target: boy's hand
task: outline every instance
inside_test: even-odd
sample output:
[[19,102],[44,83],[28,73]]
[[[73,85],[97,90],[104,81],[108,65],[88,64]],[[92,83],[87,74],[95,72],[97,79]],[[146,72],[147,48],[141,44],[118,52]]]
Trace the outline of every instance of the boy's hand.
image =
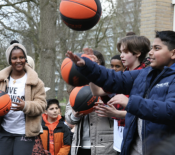
[[81,58],[76,55],[74,55],[71,51],[67,51],[66,56],[70,58],[77,66],[81,67],[85,65],[85,61]]
[[75,117],[79,117],[83,116],[83,114],[78,112],[75,112],[72,108],[72,113]]
[[129,99],[129,98],[122,94],[117,94],[119,95],[116,95],[108,101],[108,104],[119,104],[123,106],[124,107],[126,107],[128,103]]

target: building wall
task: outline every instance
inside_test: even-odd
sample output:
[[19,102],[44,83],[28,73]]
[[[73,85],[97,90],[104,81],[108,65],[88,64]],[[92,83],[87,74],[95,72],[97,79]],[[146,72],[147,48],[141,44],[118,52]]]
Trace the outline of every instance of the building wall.
[[142,35],[147,36],[150,40],[152,42],[154,38],[155,34],[155,31],[168,30],[173,30],[173,10],[172,0],[142,0],[141,11],[141,20],[140,35]]

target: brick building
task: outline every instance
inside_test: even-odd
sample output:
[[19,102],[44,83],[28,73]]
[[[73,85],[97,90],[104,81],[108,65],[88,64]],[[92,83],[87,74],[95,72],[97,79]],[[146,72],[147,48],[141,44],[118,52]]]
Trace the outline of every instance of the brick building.
[[141,11],[141,17],[140,35],[144,35],[148,37],[150,40],[152,42],[154,38],[156,29],[157,30],[159,31],[164,30],[173,30],[173,16],[174,10],[173,1],[171,0],[142,0]]

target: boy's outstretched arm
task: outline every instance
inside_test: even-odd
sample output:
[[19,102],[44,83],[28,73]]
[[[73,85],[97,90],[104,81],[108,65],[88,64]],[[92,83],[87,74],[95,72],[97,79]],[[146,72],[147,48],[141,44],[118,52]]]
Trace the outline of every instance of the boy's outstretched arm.
[[134,81],[141,70],[130,71],[120,72],[114,72],[116,71],[109,69],[104,68],[106,67],[101,66],[96,63],[85,57],[82,57],[83,61],[84,59],[85,65],[82,67],[80,67],[76,66],[77,70],[82,74],[90,81],[97,85],[97,86],[102,87],[105,92],[121,94],[121,93],[126,95],[130,94]]

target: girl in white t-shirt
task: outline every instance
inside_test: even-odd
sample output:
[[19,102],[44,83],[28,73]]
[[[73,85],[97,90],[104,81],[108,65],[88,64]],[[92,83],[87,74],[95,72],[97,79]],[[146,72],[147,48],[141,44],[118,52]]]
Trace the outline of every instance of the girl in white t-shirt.
[[44,111],[46,105],[44,85],[42,81],[38,77],[37,73],[32,69],[26,65],[27,60],[26,57],[27,53],[25,47],[17,42],[18,41],[13,41],[6,51],[6,59],[10,66],[0,71],[0,90],[7,92],[11,99],[12,103],[11,109],[6,115],[1,118],[1,122],[0,127],[1,127],[0,134],[0,154],[11,155],[31,155],[32,153],[33,147],[35,143],[35,138],[38,136],[41,129],[41,115]]

